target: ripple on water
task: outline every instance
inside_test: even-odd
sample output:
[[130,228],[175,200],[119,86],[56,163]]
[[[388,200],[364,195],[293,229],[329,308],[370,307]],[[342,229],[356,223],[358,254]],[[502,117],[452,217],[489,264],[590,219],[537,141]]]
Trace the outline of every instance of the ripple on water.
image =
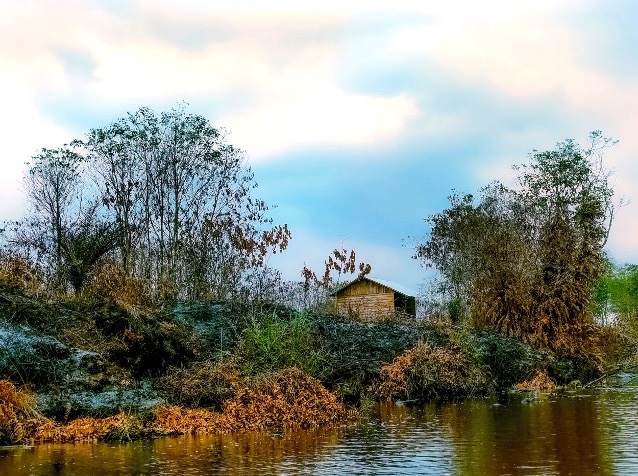
[[585,398],[543,398],[531,404],[522,404],[519,396],[500,406],[489,400],[476,400],[453,404],[432,404],[416,407],[381,404],[372,418],[355,426],[323,428],[306,431],[275,433],[253,433],[171,438],[122,444],[39,445],[32,448],[17,447],[0,449],[0,475],[98,474],[102,476],[113,474],[200,475],[218,474],[247,475],[341,475],[448,474],[461,475],[576,474],[638,474],[638,416],[635,412],[638,396],[635,388],[621,391],[588,393]]

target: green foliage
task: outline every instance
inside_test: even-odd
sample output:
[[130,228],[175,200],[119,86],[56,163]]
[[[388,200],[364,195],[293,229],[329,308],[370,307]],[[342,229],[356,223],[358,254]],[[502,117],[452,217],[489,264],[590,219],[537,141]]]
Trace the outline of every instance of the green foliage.
[[487,374],[497,389],[505,389],[533,375],[535,371],[544,369],[549,359],[550,354],[535,348],[515,338],[509,337],[503,334],[486,330],[476,332],[464,332],[459,339],[459,344],[471,358],[473,362],[481,366]]
[[243,330],[243,338],[238,348],[243,370],[247,375],[255,375],[295,366],[313,376],[318,376],[323,368],[325,356],[320,347],[314,322],[302,313],[297,313],[290,319],[283,319],[275,314],[253,316],[247,327]]
[[[602,324],[614,324],[617,335],[611,337],[611,341],[607,352],[613,360],[633,363],[638,355],[638,265],[628,264],[621,266],[616,266],[609,262],[606,274],[598,281],[596,289],[595,311]],[[623,340],[624,344],[621,349],[617,349],[619,340]]]
[[121,237],[121,232],[112,223],[100,222],[94,217],[94,210],[85,214],[80,221],[72,227],[67,228],[63,232],[61,243],[62,256],[64,261],[64,271],[77,294],[81,291],[85,282],[94,272],[100,260],[118,247]]
[[599,286],[603,288],[599,291],[603,298],[603,302],[609,309],[613,313],[617,314],[621,320],[635,320],[638,316],[638,265],[627,264],[621,267],[613,267],[608,274],[602,278]]

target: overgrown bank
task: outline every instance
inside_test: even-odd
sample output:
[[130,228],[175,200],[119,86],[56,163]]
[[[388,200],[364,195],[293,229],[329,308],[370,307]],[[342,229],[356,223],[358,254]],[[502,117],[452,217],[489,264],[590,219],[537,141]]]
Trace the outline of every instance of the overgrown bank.
[[592,378],[598,370],[593,364],[557,355],[494,332],[462,330],[447,324],[394,318],[376,322],[362,322],[325,313],[300,312],[273,305],[242,305],[210,302],[165,304],[154,308],[133,307],[111,300],[73,298],[55,301],[3,286],[0,290],[0,335],[4,343],[0,352],[2,391],[0,414],[0,443],[138,438],[174,434],[276,428],[295,428],[340,422],[355,416],[357,403],[371,399],[442,400],[482,396],[501,391],[542,372],[561,384]]
[[477,195],[452,195],[449,208],[427,218],[428,236],[415,250],[415,257],[439,272],[439,282],[433,284],[433,311],[421,320],[391,319],[367,322],[341,318],[325,311],[335,284],[348,274],[368,275],[372,265],[357,262],[354,251],[334,249],[320,278],[304,265],[301,283],[286,282],[268,264],[268,256],[285,250],[292,235],[286,225],[273,225],[268,205],[253,194],[257,184],[242,151],[225,142],[225,133],[181,107],[158,115],[145,107],[58,149],[44,149],[29,162],[23,185],[31,208],[22,220],[6,223],[0,237],[0,376],[6,396],[1,400],[0,440],[7,442],[31,439],[61,441],[96,438],[122,439],[162,434],[305,426],[336,422],[353,415],[347,408],[372,399],[443,400],[482,396],[516,387],[545,389],[596,377],[608,363],[636,358],[636,271],[631,267],[610,278],[604,248],[617,206],[601,154],[615,142],[595,130],[585,148],[569,139],[548,152],[533,151],[527,163],[518,166],[515,187],[494,182]]

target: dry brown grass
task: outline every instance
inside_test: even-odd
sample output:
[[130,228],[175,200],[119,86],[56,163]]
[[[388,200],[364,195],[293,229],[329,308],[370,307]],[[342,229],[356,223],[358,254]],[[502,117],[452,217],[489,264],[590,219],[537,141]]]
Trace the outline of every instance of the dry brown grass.
[[374,388],[374,392],[377,397],[381,399],[390,399],[399,396],[408,396],[410,392],[410,372],[418,358],[422,358],[430,347],[420,341],[417,345],[395,358],[392,363],[383,367],[380,372],[380,379],[378,383]]
[[101,264],[98,268],[93,278],[86,286],[84,290],[85,296],[92,297],[99,297],[104,298],[115,303],[129,311],[136,308],[148,306],[152,304],[152,294],[147,284],[142,280],[134,277],[128,276],[122,268],[118,264],[108,261]]
[[35,431],[33,439],[37,441],[68,442],[93,442],[107,440],[127,441],[148,433],[137,418],[137,417],[123,413],[105,418],[81,418],[73,420],[63,426],[48,420],[42,423]]
[[28,294],[35,294],[44,287],[42,281],[33,265],[26,258],[8,255],[2,255],[0,258],[0,286],[16,291],[24,292]]
[[33,397],[16,389],[10,381],[0,381],[0,442],[14,443],[32,440],[40,442],[70,442],[110,440],[124,441],[147,436],[211,433],[226,433],[239,431],[290,428],[306,428],[340,422],[355,415],[354,410],[349,410],[317,380],[293,367],[276,372],[249,385],[245,383],[238,387],[234,396],[224,402],[221,413],[203,408],[192,409],[176,406],[164,406],[155,409],[147,422],[141,422],[137,416],[123,413],[106,418],[80,418],[65,424],[60,424],[40,416],[33,407]]
[[203,409],[185,409],[175,406],[158,408],[155,412],[149,427],[153,433],[160,434],[210,433],[255,430],[262,430],[270,428],[305,428],[342,421],[352,415],[344,405],[317,380],[305,374],[300,369],[290,368],[274,373],[249,386],[244,386],[238,389],[234,397],[224,402],[222,414]]
[[395,358],[392,363],[381,368],[379,380],[373,384],[371,389],[379,399],[431,399],[440,400],[462,398],[486,392],[487,386],[485,375],[471,363],[467,356],[455,344],[447,347],[434,348],[423,342],[419,342],[414,346]]
[[223,401],[233,396],[235,392],[241,385],[241,377],[239,372],[233,364],[225,361],[219,362],[205,362],[195,362],[187,368],[172,368],[160,379],[159,384],[168,395],[170,401],[177,404],[194,407],[202,406],[220,408]]
[[7,380],[0,380],[0,444],[15,443],[24,443],[32,436],[36,428],[42,424],[45,420],[35,409],[35,400],[33,396],[27,392],[20,390],[11,382]]
[[533,378],[519,383],[514,385],[514,389],[521,391],[530,391],[551,392],[557,389],[557,385],[554,379],[548,376],[546,372],[542,371],[537,371]]

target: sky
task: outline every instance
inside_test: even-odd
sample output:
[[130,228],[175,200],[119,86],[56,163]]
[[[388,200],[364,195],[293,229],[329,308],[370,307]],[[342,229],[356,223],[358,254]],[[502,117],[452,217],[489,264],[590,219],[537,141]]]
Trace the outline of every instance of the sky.
[[229,132],[228,141],[245,151],[259,187],[256,194],[275,207],[271,214],[276,223],[287,223],[293,235],[289,248],[268,263],[296,281],[304,264],[320,272],[324,261],[334,248],[355,249],[358,260],[371,264],[373,275],[419,291],[432,275],[412,258],[415,244],[426,237],[425,218],[446,208],[451,191],[473,192],[495,180],[511,183],[512,165],[524,163],[533,149],[545,150],[570,137],[584,144],[590,131],[599,130],[620,142],[605,155],[617,196],[631,201],[619,210],[606,248],[617,263],[638,262],[638,39],[638,3],[632,0],[432,1],[381,0],[261,1],[153,0],[0,0],[0,211],[0,220],[22,217],[26,202],[20,185],[27,161],[43,147],[56,148],[143,106],[162,112],[185,102],[189,112],[202,115]]

